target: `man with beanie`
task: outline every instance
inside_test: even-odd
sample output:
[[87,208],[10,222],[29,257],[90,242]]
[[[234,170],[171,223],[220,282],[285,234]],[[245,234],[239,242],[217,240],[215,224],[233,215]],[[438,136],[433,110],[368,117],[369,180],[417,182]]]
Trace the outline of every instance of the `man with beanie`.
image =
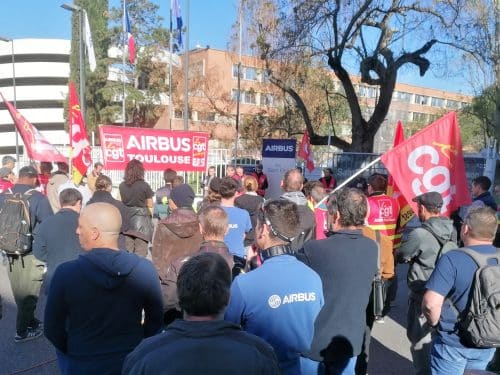
[[199,229],[199,221],[197,216],[192,207],[194,200],[195,194],[191,187],[187,184],[179,184],[171,190],[170,197],[168,202],[171,213],[168,217],[159,221],[156,230],[153,240],[152,260],[158,272],[162,286],[162,290],[164,302],[166,308],[164,317],[166,325],[181,316],[177,310],[168,307],[168,282],[167,271],[174,260],[194,253],[199,249],[202,239]]
[[456,241],[456,234],[452,221],[445,217],[441,216],[441,209],[443,205],[443,200],[441,194],[437,192],[428,192],[415,197],[413,201],[417,203],[418,215],[422,225],[411,231],[406,239],[401,244],[396,254],[396,260],[400,263],[410,263],[407,278],[408,287],[410,291],[409,298],[407,320],[407,335],[411,344],[410,348],[413,360],[413,364],[415,375],[431,374],[430,363],[431,329],[422,313],[421,305],[425,290],[425,285],[433,271],[441,254],[442,245],[449,241]]

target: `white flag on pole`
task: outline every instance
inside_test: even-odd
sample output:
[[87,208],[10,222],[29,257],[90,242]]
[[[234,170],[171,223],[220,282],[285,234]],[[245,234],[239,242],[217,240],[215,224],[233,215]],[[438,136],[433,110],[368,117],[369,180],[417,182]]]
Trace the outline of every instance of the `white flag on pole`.
[[84,9],[84,24],[85,42],[87,50],[87,53],[89,61],[90,71],[94,72],[96,68],[96,61],[93,44],[90,27],[88,19],[87,13]]

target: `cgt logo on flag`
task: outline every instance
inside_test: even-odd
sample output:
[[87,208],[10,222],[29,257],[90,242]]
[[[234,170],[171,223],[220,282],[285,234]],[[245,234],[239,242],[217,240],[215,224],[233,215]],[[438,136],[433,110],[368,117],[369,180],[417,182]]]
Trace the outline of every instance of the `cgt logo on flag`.
[[459,128],[456,119],[456,114],[452,112],[432,124],[383,155],[381,160],[393,176],[395,182],[412,208],[416,213],[416,203],[412,201],[413,197],[427,192],[434,191],[442,195],[443,201],[442,214],[448,215],[462,205],[469,204],[470,199],[463,158]]
[[125,161],[123,145],[123,139],[121,135],[113,134],[107,134],[104,138],[104,153],[105,159],[110,161],[117,162],[123,162]]

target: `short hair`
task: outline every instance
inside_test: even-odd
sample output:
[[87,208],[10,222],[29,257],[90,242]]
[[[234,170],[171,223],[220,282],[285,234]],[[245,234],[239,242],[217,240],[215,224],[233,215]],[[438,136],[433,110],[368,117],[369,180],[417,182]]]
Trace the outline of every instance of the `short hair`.
[[491,180],[486,176],[479,176],[474,179],[472,183],[475,185],[479,186],[483,191],[488,191],[490,188],[492,184]]
[[387,188],[387,181],[386,177],[380,174],[374,174],[369,177],[367,181],[368,185],[372,186],[373,190],[378,192],[382,191],[385,192]]
[[474,207],[469,210],[467,215],[464,221],[464,225],[467,225],[471,237],[478,240],[491,240],[491,241],[495,238],[497,230],[497,219],[495,211],[489,207],[485,206],[480,207]]
[[179,175],[176,175],[172,180],[171,185],[172,183],[172,187],[178,186],[179,185],[184,184],[184,177]]
[[238,189],[238,183],[231,177],[223,177],[221,181],[219,192],[222,198],[228,199],[233,197]]
[[69,188],[62,190],[59,194],[59,202],[61,206],[61,207],[68,206],[75,206],[78,202],[82,202],[83,198],[81,192],[74,188]]
[[98,161],[98,163],[97,161],[94,165],[94,168],[100,167],[104,167],[103,163],[102,163]]
[[228,165],[226,168],[226,175],[228,170],[232,170],[235,171],[235,167],[231,165]]
[[243,170],[244,172],[244,167],[240,165],[238,165],[237,167],[236,165],[236,170],[239,169]]
[[165,183],[172,183],[174,178],[177,176],[177,172],[174,170],[170,168],[166,169],[165,169],[163,173],[163,176]]
[[248,175],[243,178],[243,185],[246,191],[253,192],[257,191],[258,187],[258,183],[255,177]]
[[231,271],[225,259],[219,254],[208,252],[204,252],[190,258],[187,262],[183,264],[179,272],[177,280],[177,292],[180,306],[183,311],[192,316],[216,316],[222,313],[229,302],[231,282],[232,280]]
[[270,238],[274,239],[278,238],[282,240],[290,242],[298,233],[300,219],[297,205],[293,202],[285,199],[274,199],[266,202],[262,207],[257,218],[259,224],[266,224],[270,226]]
[[355,226],[361,226],[364,224],[367,213],[367,199],[365,195],[361,190],[354,188],[342,188],[336,197],[338,202],[336,202],[339,215],[339,222],[342,227]]
[[69,165],[65,162],[57,162],[58,170],[65,173],[69,173]]
[[325,188],[320,184],[314,184],[311,190],[311,194],[310,194],[314,202],[318,203],[319,202],[327,195],[326,192]]
[[2,158],[2,165],[4,165],[10,162],[14,162],[15,164],[16,160],[13,156],[7,155]]
[[50,173],[52,171],[53,167],[53,166],[52,162],[41,162],[40,165],[40,169],[41,173],[46,172]]
[[314,186],[317,185],[322,186],[321,182],[317,181],[308,181],[303,184],[303,189],[302,189],[305,196],[308,197],[311,195],[311,192]]
[[283,180],[283,189],[287,192],[292,192],[301,191],[303,184],[304,179],[302,174],[298,169],[294,168],[289,170],[285,172]]
[[220,206],[214,205],[208,205],[201,210],[199,214],[199,221],[203,231],[203,235],[206,236],[223,237],[226,233],[228,226],[228,217],[226,212]]
[[112,182],[111,178],[105,175],[102,174],[98,176],[95,182],[95,189],[100,191],[107,190],[108,190],[108,188],[112,186]]

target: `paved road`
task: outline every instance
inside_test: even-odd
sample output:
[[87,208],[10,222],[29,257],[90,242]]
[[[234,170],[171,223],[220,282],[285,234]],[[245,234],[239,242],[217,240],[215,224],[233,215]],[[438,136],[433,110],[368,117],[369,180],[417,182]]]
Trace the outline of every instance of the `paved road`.
[[[20,344],[14,343],[13,338],[15,334],[15,315],[16,309],[7,276],[5,265],[0,265],[0,293],[4,299],[3,318],[0,322],[0,375],[12,375],[16,374],[31,375],[55,375],[59,374],[56,362],[56,356],[53,348],[47,340],[43,338]],[[411,374],[411,358],[404,328],[406,320],[406,301],[407,291],[405,283],[406,267],[401,265],[397,270],[400,276],[398,294],[396,305],[385,320],[384,324],[375,324],[373,332],[369,370],[369,375],[396,375]],[[42,297],[37,309],[39,318],[43,317],[44,298]]]

